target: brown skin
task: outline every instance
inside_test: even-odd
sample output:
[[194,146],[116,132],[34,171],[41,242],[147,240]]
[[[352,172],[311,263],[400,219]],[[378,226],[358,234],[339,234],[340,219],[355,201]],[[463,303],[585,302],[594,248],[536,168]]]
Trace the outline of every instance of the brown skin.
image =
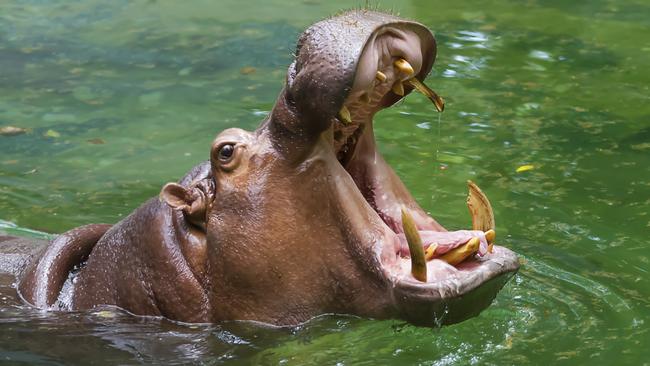
[[[158,315],[187,322],[214,322],[234,319],[259,321],[279,325],[293,325],[324,313],[347,313],[376,318],[403,318],[416,324],[431,325],[456,322],[477,314],[490,303],[498,291],[518,268],[517,257],[505,248],[495,247],[495,253],[480,261],[467,262],[447,281],[418,282],[402,269],[397,234],[401,232],[400,207],[408,208],[420,230],[446,231],[419,207],[399,178],[377,151],[372,130],[372,115],[402,98],[390,90],[391,83],[404,78],[391,67],[396,58],[408,59],[419,81],[425,79],[435,59],[435,40],[425,26],[384,14],[366,11],[349,12],[313,25],[299,38],[295,61],[289,68],[286,85],[269,116],[254,133],[232,128],[219,134],[211,147],[210,160],[196,167],[178,183],[166,184],[158,198],[153,198],[116,225],[82,227],[61,235],[23,272],[18,287],[25,300],[41,308],[86,309],[105,304],[116,305],[137,314]],[[337,116],[344,103],[350,110],[353,122],[346,125]],[[73,284],[63,286],[74,265],[80,265]],[[385,85],[372,80],[379,69],[389,78]],[[412,88],[404,84],[407,95]]]

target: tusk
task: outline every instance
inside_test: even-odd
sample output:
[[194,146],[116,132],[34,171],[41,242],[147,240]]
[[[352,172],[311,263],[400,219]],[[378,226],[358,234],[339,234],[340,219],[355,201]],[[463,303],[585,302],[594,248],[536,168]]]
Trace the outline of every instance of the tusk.
[[343,105],[339,112],[339,118],[344,124],[348,124],[352,123],[352,120],[350,112],[346,106],[344,105]]
[[375,78],[380,82],[382,82],[386,81],[387,77],[383,72],[377,70]]
[[405,93],[404,88],[402,82],[398,80],[398,81],[395,82],[392,87],[392,91],[399,96],[404,96]]
[[491,229],[495,230],[495,222],[492,207],[487,197],[474,182],[468,180],[469,193],[467,199],[467,205],[469,209],[472,220],[472,228],[475,230],[487,231]]
[[402,207],[401,214],[402,212],[402,227],[409,247],[411,260],[411,273],[413,277],[422,282],[427,282],[427,271],[425,257],[421,238],[411,215],[407,211],[405,207]]
[[394,60],[394,65],[401,73],[405,74],[409,77],[413,75],[415,72],[413,68],[409,62],[402,58],[400,58],[395,61]]
[[496,237],[494,214],[490,203],[487,197],[473,181],[468,181],[469,192],[467,199],[467,203],[472,220],[472,228],[475,230],[480,230],[485,231],[486,239],[488,242],[488,253],[493,253],[494,241]]
[[438,244],[437,243],[433,243],[429,245],[429,246],[425,251],[425,260],[428,261],[432,260],[435,254]]
[[465,244],[461,246],[451,250],[438,258],[454,266],[462,262],[468,257],[478,251],[480,243],[479,237],[474,237]]
[[431,89],[422,82],[416,78],[405,81],[412,86],[418,91],[426,96],[432,101],[438,112],[444,112],[445,103],[443,98],[439,96],[436,92]]

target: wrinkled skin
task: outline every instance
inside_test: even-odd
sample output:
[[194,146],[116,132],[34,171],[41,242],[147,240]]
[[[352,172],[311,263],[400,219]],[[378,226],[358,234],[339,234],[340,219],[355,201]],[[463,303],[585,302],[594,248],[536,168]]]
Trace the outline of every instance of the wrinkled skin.
[[[493,253],[463,262],[456,269],[436,259],[428,263],[429,277],[425,283],[411,277],[401,226],[400,209],[406,207],[421,232],[447,232],[422,210],[376,148],[372,120],[375,113],[402,98],[390,86],[406,78],[392,64],[399,57],[411,63],[417,80],[424,80],[435,60],[435,39],[424,26],[389,15],[367,11],[353,11],[319,22],[303,33],[298,42],[295,60],[288,69],[287,83],[270,114],[254,133],[232,128],[219,134],[212,145],[209,161],[200,164],[177,183],[166,184],[159,197],[153,198],[116,225],[87,225],[62,234],[18,272],[20,294],[29,304],[48,309],[87,309],[106,304],[119,306],[136,314],[157,315],[188,322],[215,322],[234,319],[259,321],[277,325],[293,325],[324,313],[346,313],[375,318],[403,318],[415,324],[432,326],[457,322],[475,315],[491,303],[497,292],[519,267],[515,253],[495,245]],[[345,104],[350,112],[352,123],[344,123],[338,113]],[[387,78],[381,83],[375,76],[379,69]],[[405,95],[412,89],[404,83]]]

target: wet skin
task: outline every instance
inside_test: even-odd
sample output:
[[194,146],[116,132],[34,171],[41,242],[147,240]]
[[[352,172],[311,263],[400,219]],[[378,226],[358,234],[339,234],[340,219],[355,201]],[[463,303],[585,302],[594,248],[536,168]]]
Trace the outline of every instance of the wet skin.
[[[88,309],[102,305],[116,305],[138,315],[157,315],[188,322],[216,322],[224,320],[254,320],[277,325],[293,325],[324,313],[345,313],[374,318],[402,318],[415,324],[432,326],[457,322],[476,315],[488,305],[519,266],[516,254],[496,244],[490,253],[485,251],[486,239],[483,231],[448,232],[422,210],[376,148],[373,130],[373,114],[391,105],[420,85],[433,66],[436,50],[434,36],[424,26],[389,15],[367,11],[353,11],[319,22],[305,31],[299,39],[294,62],[289,67],[286,84],[270,114],[253,133],[238,129],[223,130],[212,143],[209,160],[195,167],[177,183],[165,184],[159,197],[153,198],[116,225],[87,225],[62,234],[39,253],[14,259],[10,271],[18,276],[18,289],[24,300],[40,308],[69,310]],[[435,238],[441,255],[477,236],[481,241],[480,253],[453,267],[439,259],[423,262],[424,277],[415,278],[402,220],[403,212],[412,219],[415,234],[424,238],[424,251]],[[11,238],[0,238],[0,251],[8,254]],[[440,110],[442,100],[429,94]]]

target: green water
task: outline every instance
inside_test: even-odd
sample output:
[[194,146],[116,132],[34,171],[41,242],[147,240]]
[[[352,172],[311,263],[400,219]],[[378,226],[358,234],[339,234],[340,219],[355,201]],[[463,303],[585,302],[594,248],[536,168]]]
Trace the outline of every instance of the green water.
[[[488,194],[494,207],[500,243],[520,253],[525,265],[481,316],[443,329],[421,329],[396,321],[378,321],[341,316],[324,316],[292,329],[271,329],[248,323],[188,326],[153,318],[137,318],[118,311],[56,315],[27,308],[11,296],[0,296],[0,359],[29,364],[83,363],[110,364],[157,363],[324,365],[431,364],[611,364],[648,365],[650,361],[650,299],[648,237],[650,223],[650,4],[643,0],[547,1],[381,1],[381,7],[421,21],[435,31],[440,53],[428,83],[448,101],[440,122],[428,100],[415,94],[375,118],[379,147],[423,207],[448,228],[468,228],[465,181],[472,178]],[[21,227],[55,234],[88,222],[116,222],[208,156],[211,140],[220,130],[234,126],[253,129],[270,109],[280,89],[297,35],[312,22],[358,2],[316,0],[200,1],[101,1],[5,0],[0,5],[0,123],[29,129],[24,135],[0,137],[0,220],[0,231],[39,236]],[[535,169],[517,173],[516,168],[531,163]]]

